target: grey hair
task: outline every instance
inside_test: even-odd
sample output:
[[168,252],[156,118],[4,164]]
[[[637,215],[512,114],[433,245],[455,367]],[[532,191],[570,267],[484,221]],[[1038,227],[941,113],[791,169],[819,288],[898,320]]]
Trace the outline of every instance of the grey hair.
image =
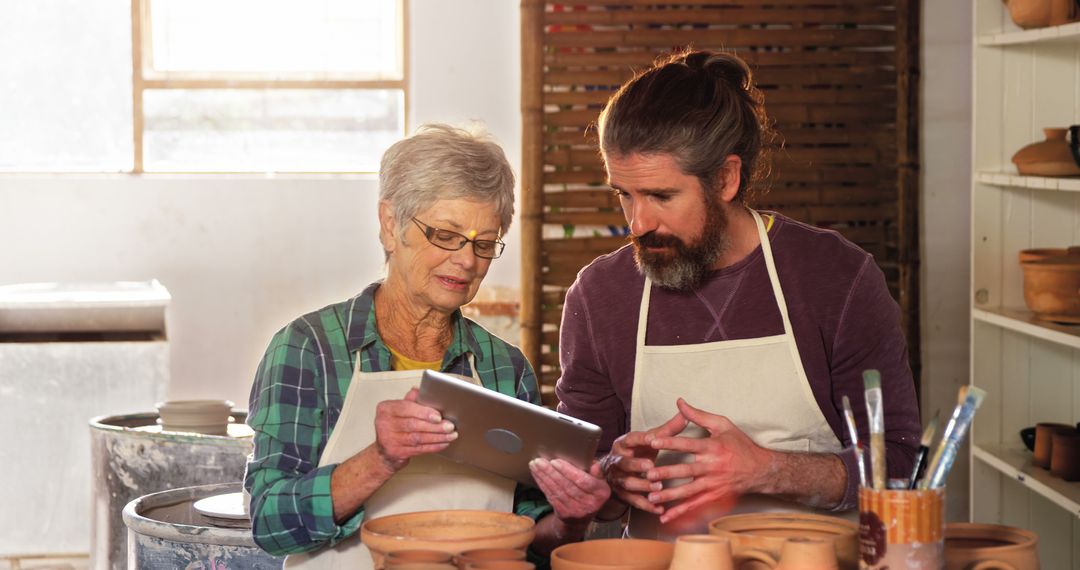
[[514,197],[515,177],[502,149],[482,129],[468,130],[443,124],[425,124],[418,128],[415,134],[393,144],[382,156],[379,175],[379,199],[388,202],[398,226],[404,228],[416,214],[429,208],[439,200],[462,199],[494,203],[500,219],[500,235],[505,235],[510,226],[514,212]]
[[733,154],[741,158],[740,185],[734,200],[745,203],[749,186],[766,178],[768,174],[767,153],[775,138],[764,109],[763,96],[753,83],[751,71],[745,62],[733,54],[708,51],[688,51],[670,56],[626,83],[611,98],[599,117],[598,126],[601,150],[604,156],[615,155],[663,153],[672,155],[685,173],[697,177],[706,190],[713,190],[725,164],[726,157]]

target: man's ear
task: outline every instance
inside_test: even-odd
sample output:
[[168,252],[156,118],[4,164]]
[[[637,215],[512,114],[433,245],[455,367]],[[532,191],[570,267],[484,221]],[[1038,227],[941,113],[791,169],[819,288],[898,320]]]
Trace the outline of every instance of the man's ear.
[[388,254],[394,251],[399,242],[398,237],[398,230],[391,206],[387,201],[381,200],[379,203],[378,214],[380,225],[379,238],[383,248]]
[[731,154],[726,157],[722,170],[719,174],[720,181],[719,190],[719,195],[722,201],[726,203],[730,203],[734,200],[738,193],[741,181],[741,158],[735,154]]

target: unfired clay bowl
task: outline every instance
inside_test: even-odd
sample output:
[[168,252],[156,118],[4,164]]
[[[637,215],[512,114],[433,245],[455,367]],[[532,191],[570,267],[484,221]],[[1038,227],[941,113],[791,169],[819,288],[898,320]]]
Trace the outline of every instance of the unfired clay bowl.
[[443,510],[399,514],[374,518],[363,523],[361,530],[361,540],[371,552],[376,568],[381,567],[383,558],[387,552],[412,549],[437,550],[455,554],[479,548],[502,548],[525,549],[533,540],[535,533],[533,520],[527,517],[505,512],[474,510]]
[[158,412],[162,429],[167,431],[200,433],[211,435],[227,435],[229,419],[233,405],[230,400],[173,400],[157,403],[155,407]]
[[601,539],[567,544],[556,548],[551,555],[551,565],[553,570],[666,570],[672,562],[674,548],[673,544],[655,540],[639,539]]
[[846,570],[859,568],[858,547],[858,525],[854,522],[832,516],[795,513],[752,513],[724,516],[709,523],[709,533],[727,537],[731,542],[733,554],[738,557],[747,551],[757,551],[766,553],[774,559],[779,559],[785,542],[789,538],[804,538],[830,540],[834,543],[839,568]]

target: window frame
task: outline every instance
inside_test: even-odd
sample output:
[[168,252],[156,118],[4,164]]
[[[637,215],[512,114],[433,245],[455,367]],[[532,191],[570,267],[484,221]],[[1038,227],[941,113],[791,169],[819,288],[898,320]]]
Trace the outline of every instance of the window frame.
[[[153,52],[150,15],[152,0],[131,0],[133,151],[132,174],[144,174],[143,149],[145,122],[143,95],[148,90],[189,89],[245,89],[272,90],[276,89],[371,90],[401,89],[403,101],[403,125],[408,126],[410,95],[408,85],[409,72],[408,1],[395,0],[398,9],[400,29],[399,67],[401,78],[381,78],[363,79],[345,74],[321,73],[275,73],[273,78],[256,73],[162,72],[151,69]],[[369,173],[365,171],[309,171],[320,174],[342,174]],[[152,171],[153,174],[200,173],[195,171]],[[248,171],[223,172],[215,171],[214,174],[252,174]],[[287,174],[303,174],[306,172],[290,171]]]

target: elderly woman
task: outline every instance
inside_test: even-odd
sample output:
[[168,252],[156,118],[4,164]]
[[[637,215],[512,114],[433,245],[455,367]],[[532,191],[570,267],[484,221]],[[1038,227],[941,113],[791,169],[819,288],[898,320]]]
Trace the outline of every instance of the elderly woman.
[[537,537],[530,550],[541,557],[561,543],[580,539],[589,521],[611,494],[596,464],[587,473],[559,460],[536,460],[531,469],[542,491],[517,486],[514,481],[435,456],[458,437],[453,424],[415,400],[423,368],[460,374],[483,386],[536,404],[540,401],[533,369],[519,350],[463,316],[459,309],[474,297],[493,260],[501,255],[513,212],[513,174],[500,147],[482,136],[442,125],[430,125],[388,149],[380,166],[379,234],[387,262],[387,276],[353,298],[300,317],[275,334],[260,365],[251,394],[249,422],[256,434],[244,484],[250,492],[254,541],[274,555],[290,554],[285,567],[324,568],[369,568],[373,562],[356,533],[364,518],[396,513],[440,509],[484,509],[516,512],[537,519]]

